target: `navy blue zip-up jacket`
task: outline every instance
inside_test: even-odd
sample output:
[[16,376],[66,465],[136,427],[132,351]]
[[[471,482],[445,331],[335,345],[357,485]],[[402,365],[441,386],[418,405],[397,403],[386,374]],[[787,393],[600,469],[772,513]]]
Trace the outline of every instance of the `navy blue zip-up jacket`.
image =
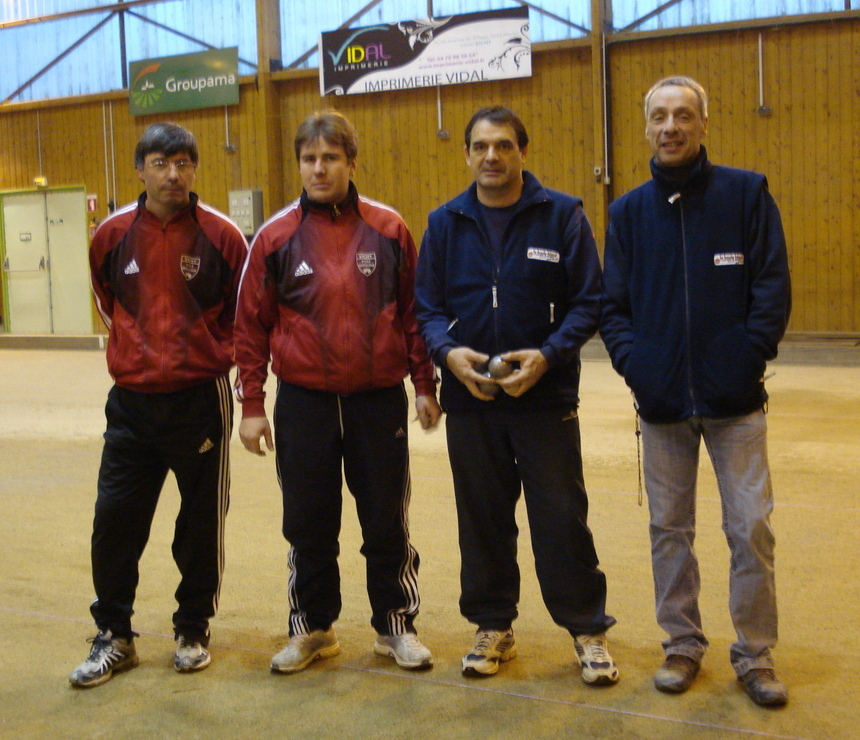
[[[523,172],[524,188],[505,234],[500,255],[495,257],[480,217],[476,185],[431,213],[419,253],[416,281],[416,313],[429,352],[442,373],[441,404],[446,412],[498,409],[531,409],[578,405],[579,349],[595,333],[600,314],[600,265],[592,230],[584,213],[581,200],[543,187],[531,173]],[[492,401],[477,400],[446,367],[447,352],[461,345],[491,355],[522,349],[539,348],[550,366],[535,386],[518,399],[501,393]]]
[[786,329],[792,304],[786,246],[779,212],[762,174],[710,164],[704,147],[694,170],[682,187],[669,181],[652,159],[652,180],[624,195],[610,206],[605,248],[603,305],[600,332],[613,364],[634,393],[639,414],[648,423],[678,422],[695,415],[713,418],[741,416],[762,408],[767,399],[763,378],[766,362],[776,357],[778,344]]

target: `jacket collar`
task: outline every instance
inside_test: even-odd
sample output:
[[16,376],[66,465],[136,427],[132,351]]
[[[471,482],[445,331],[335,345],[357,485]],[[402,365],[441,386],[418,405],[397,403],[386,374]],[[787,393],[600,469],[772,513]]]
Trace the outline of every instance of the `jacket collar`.
[[313,210],[329,216],[333,222],[340,214],[349,209],[352,209],[358,212],[358,195],[356,186],[350,180],[349,185],[348,193],[345,199],[339,203],[335,204],[329,203],[320,203],[310,199],[304,188],[300,197],[300,202],[302,210],[302,220]]
[[[192,217],[196,220],[196,208],[199,198],[195,192],[189,191],[189,205],[177,212],[169,219],[168,223],[178,218],[190,213]],[[147,192],[143,190],[138,199],[138,218],[145,213],[154,218],[158,217],[146,208]]]
[[[515,212],[517,213],[536,203],[548,201],[549,197],[545,189],[534,175],[528,171],[523,171],[523,190],[520,198],[515,205]],[[479,203],[477,193],[477,184],[473,182],[471,186],[458,196],[447,203],[445,207],[449,210],[459,213],[474,219],[479,218]]]
[[671,168],[660,165],[655,158],[650,159],[650,167],[653,179],[665,190],[673,192],[686,192],[701,189],[707,181],[713,167],[708,159],[706,148],[702,145],[696,158],[690,168]]

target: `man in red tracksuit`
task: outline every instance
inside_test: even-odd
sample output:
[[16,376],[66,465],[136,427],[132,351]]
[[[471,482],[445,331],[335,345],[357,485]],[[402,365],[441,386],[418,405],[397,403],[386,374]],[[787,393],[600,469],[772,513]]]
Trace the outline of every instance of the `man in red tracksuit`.
[[114,383],[106,404],[107,428],[99,476],[92,545],[92,566],[96,598],[90,609],[99,630],[87,659],[68,677],[75,687],[93,687],[138,664],[131,619],[138,578],[138,563],[148,539],[156,505],[168,471],[174,471],[181,498],[172,551],[182,578],[175,595],[179,606],[173,617],[176,646],[173,663],[177,671],[198,671],[209,665],[209,621],[216,613],[223,569],[223,531],[229,496],[229,441],[232,425],[232,400],[228,376],[232,363],[235,304],[241,272],[247,253],[247,241],[233,222],[205,204],[190,190],[198,161],[196,141],[189,131],[173,124],[150,125],[136,147],[135,164],[145,188],[138,201],[118,210],[101,224],[93,239],[90,254],[92,284],[98,309],[109,330],[107,364]]
[[[267,222],[254,239],[240,289],[236,328],[237,395],[244,409],[239,435],[248,450],[262,455],[261,437],[275,454],[284,503],[283,534],[289,542],[289,644],[272,658],[271,669],[285,673],[299,672],[316,659],[334,656],[341,651],[332,626],[341,610],[338,558],[342,502],[342,467],[361,522],[373,626],[378,634],[373,650],[408,670],[432,666],[431,652],[418,641],[413,624],[419,605],[417,578],[419,556],[409,541],[408,508],[411,493],[407,433],[407,397],[402,380],[409,374],[415,388],[418,417],[424,430],[436,426],[441,412],[437,402],[433,367],[418,330],[414,309],[415,246],[405,223],[391,208],[359,196],[351,180],[356,167],[357,135],[348,120],[333,111],[311,115],[299,128],[294,144],[303,186],[303,195]],[[264,410],[264,387],[269,359],[279,381],[274,411],[274,439]]]

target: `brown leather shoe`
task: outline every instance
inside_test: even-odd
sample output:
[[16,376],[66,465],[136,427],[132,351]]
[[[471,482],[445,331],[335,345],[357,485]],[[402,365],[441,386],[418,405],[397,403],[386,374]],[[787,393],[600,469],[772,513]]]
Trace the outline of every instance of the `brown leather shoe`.
[[687,656],[678,654],[669,654],[662,665],[655,674],[654,679],[655,686],[658,690],[669,693],[682,693],[689,689],[699,670],[700,663]]
[[788,700],[788,691],[786,685],[776,678],[773,669],[765,668],[753,668],[738,679],[752,699],[757,705],[769,707],[779,707],[785,705]]

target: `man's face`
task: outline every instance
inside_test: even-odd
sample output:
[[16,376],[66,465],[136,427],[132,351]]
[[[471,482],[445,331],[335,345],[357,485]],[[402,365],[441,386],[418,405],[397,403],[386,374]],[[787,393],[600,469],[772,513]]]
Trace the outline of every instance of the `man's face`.
[[356,167],[356,161],[348,159],[346,152],[342,146],[331,144],[321,137],[314,141],[306,143],[301,147],[299,155],[299,169],[303,187],[311,199],[320,203],[339,203],[345,199],[349,191],[349,184]]
[[522,149],[518,147],[516,132],[509,124],[498,125],[486,119],[482,119],[475,123],[471,132],[470,144],[465,153],[466,160],[480,191],[497,198],[507,193],[519,193],[522,183],[522,173],[527,151],[527,146]]
[[183,208],[189,203],[191,186],[195,178],[196,168],[187,152],[180,152],[168,157],[158,151],[146,156],[143,167],[138,168],[139,178],[145,185],[147,196],[147,208],[163,216],[173,213]]
[[669,85],[656,90],[650,99],[647,112],[646,135],[653,154],[659,163],[671,167],[683,166],[693,161],[700,151],[701,143],[707,132],[707,118],[702,117],[699,98],[691,88]]

